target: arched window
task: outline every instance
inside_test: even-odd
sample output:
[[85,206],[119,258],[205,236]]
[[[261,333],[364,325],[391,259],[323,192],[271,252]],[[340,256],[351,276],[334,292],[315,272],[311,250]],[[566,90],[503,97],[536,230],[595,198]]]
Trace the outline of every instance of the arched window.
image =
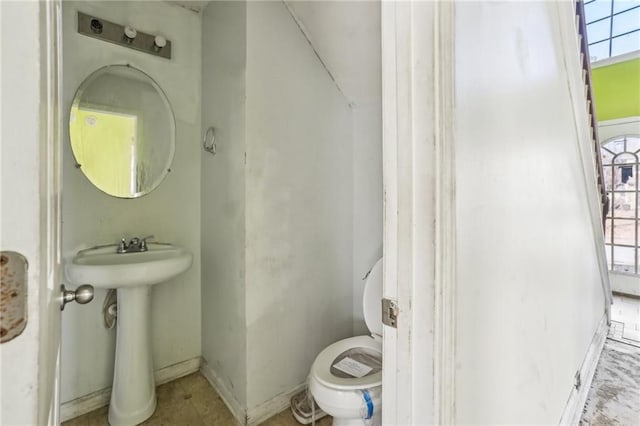
[[605,234],[605,240],[608,264],[611,271],[635,274],[639,274],[640,251],[639,246],[640,227],[639,214],[639,181],[640,136],[632,135],[613,137],[603,143],[601,148],[606,189],[610,202],[609,212],[606,219]]

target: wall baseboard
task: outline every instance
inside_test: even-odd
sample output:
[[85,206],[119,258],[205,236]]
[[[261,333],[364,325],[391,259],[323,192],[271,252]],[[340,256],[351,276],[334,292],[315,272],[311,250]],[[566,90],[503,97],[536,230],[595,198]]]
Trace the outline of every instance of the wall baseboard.
[[305,383],[298,385],[289,391],[283,392],[264,402],[253,408],[247,410],[238,402],[220,377],[210,366],[204,358],[201,367],[201,372],[220,396],[223,401],[232,414],[236,422],[236,425],[243,426],[255,426],[270,418],[290,406],[290,401],[291,397],[302,390],[306,385]]
[[202,358],[200,356],[177,363],[155,371],[154,375],[156,386],[175,380],[179,378],[199,371],[202,363]]
[[209,382],[216,391],[231,413],[236,421],[236,424],[242,426],[246,425],[246,411],[233,395],[224,382],[211,367],[205,359],[202,359],[200,370],[203,375]]
[[253,408],[247,410],[247,426],[254,426],[261,423],[282,411],[290,406],[291,397],[306,387],[306,383],[303,383],[288,391],[281,393]]
[[625,295],[629,295],[637,297],[640,297],[640,277],[637,275],[631,275],[609,272],[612,291],[615,293],[619,293]]
[[112,387],[109,387],[61,404],[60,409],[60,421],[63,422],[93,411],[109,404]]
[[[111,387],[109,387],[78,398],[61,404],[60,409],[60,421],[63,422],[85,414],[109,404],[111,393]],[[156,385],[160,385],[198,371],[201,364],[201,357],[196,357],[159,369],[154,372],[154,376]]]
[[571,391],[570,395],[559,423],[561,425],[578,425],[587,399],[588,394],[608,333],[609,327],[607,313],[602,318],[590,345],[580,370],[581,386],[577,389],[574,387]]

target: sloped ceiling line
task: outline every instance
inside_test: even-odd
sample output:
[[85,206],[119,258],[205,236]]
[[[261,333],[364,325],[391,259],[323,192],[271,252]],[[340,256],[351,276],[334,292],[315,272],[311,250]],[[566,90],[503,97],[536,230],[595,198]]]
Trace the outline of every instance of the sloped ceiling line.
[[166,0],[167,2],[184,8],[197,14],[201,14],[205,7],[209,4],[208,0],[204,1],[188,0]]
[[[280,0],[294,20],[316,56],[332,80],[351,108],[380,102],[381,98],[381,0],[341,1],[310,1]],[[206,0],[164,0],[200,15],[210,2]]]
[[327,73],[332,80],[338,90],[347,101],[350,107],[353,107],[353,101],[348,98],[340,86],[334,75],[327,64],[318,52],[314,45],[310,39],[305,27],[304,23],[298,18],[291,8],[288,2],[283,0],[283,3],[291,16],[296,23],[301,32],[307,41],[309,45]]
[[377,0],[349,1],[306,1],[282,0],[314,50],[352,107],[362,106],[373,103],[379,103],[381,98],[381,2]]

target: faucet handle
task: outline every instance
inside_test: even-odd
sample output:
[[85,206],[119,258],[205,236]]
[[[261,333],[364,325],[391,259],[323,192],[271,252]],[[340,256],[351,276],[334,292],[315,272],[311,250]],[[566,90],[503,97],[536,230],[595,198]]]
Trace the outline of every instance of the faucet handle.
[[150,239],[155,238],[154,235],[150,235],[140,239],[140,243],[139,246],[142,252],[147,250],[147,239]]
[[127,250],[128,246],[124,238],[122,238],[118,245],[117,252],[119,253],[123,253]]

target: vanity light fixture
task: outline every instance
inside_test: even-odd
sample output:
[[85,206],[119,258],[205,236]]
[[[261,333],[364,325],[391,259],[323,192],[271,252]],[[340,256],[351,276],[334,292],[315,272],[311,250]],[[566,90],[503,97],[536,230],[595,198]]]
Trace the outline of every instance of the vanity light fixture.
[[167,40],[163,36],[157,35],[154,40],[154,44],[153,47],[156,52],[157,52],[164,48],[167,44]]
[[125,26],[124,29],[124,40],[127,44],[131,44],[133,42],[137,35],[137,30],[134,28],[130,26]]
[[126,26],[115,23],[93,16],[78,12],[77,19],[77,30],[80,34],[130,48],[167,59],[171,59],[172,42],[161,35],[154,35],[138,31],[134,27],[127,25]]

